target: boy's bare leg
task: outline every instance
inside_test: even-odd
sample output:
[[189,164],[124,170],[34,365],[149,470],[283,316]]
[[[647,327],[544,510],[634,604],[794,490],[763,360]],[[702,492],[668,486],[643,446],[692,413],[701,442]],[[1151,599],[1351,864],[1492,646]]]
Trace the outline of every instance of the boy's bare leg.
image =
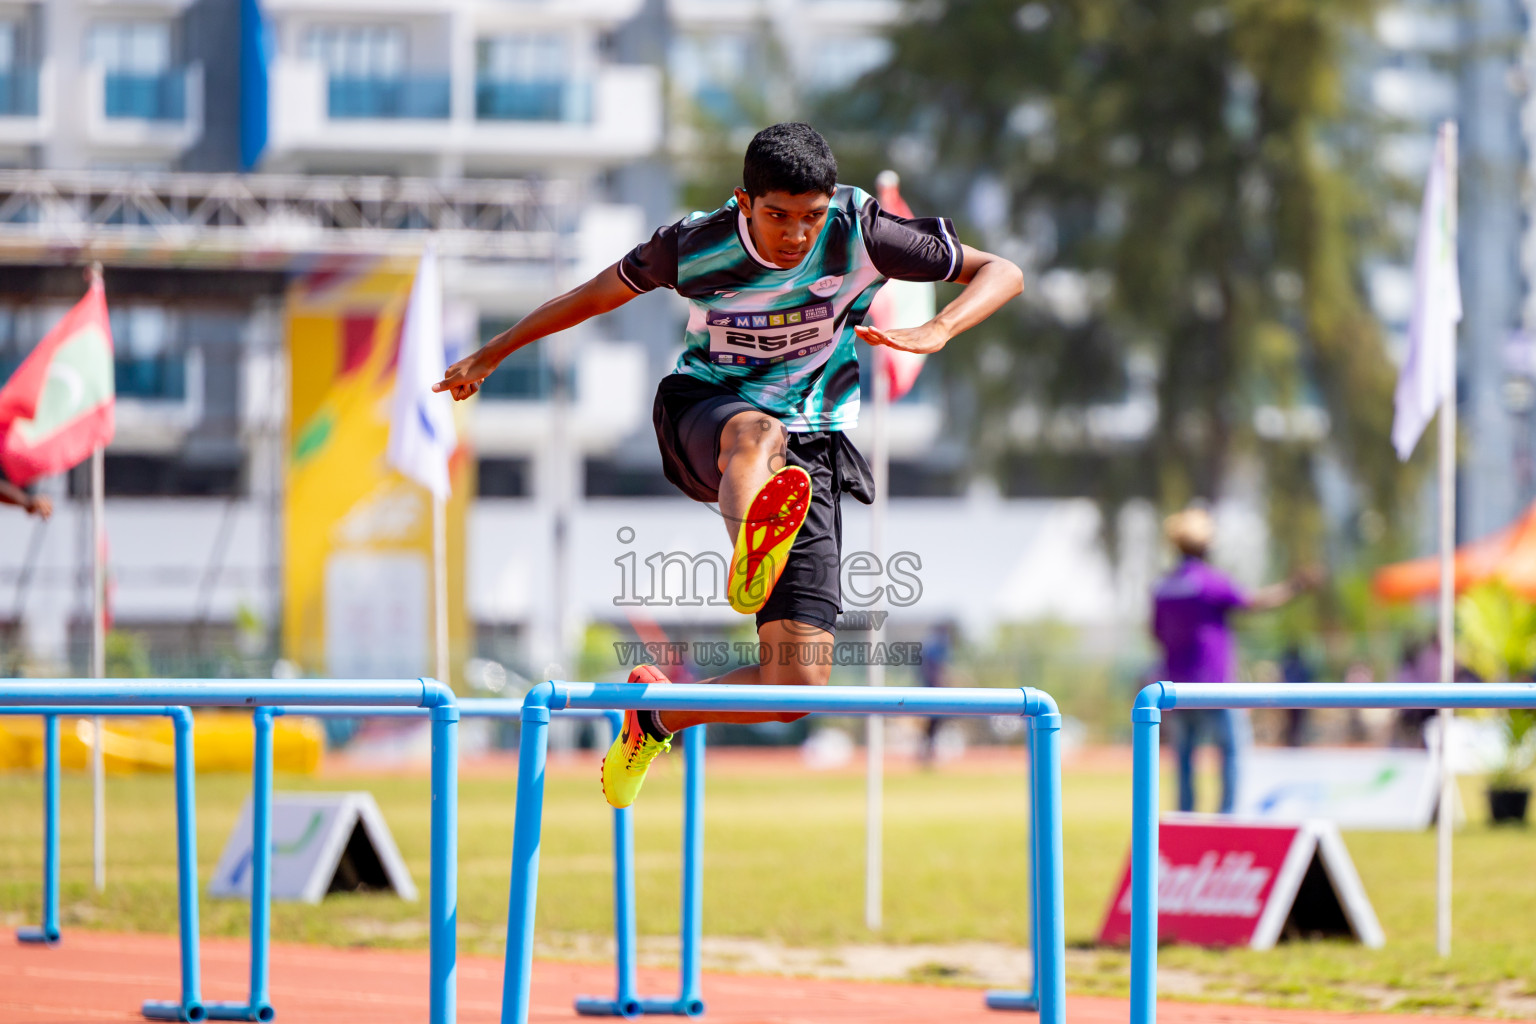
[[735,543],[750,503],[766,481],[787,464],[787,430],[780,421],[760,411],[750,410],[732,416],[721,429],[718,467],[723,477],[718,491],[720,508],[731,544]]
[[[703,682],[741,685],[825,685],[830,677],[833,634],[810,624],[786,619],[764,623],[758,631],[762,659],[759,665],[745,666]],[[796,713],[666,711],[659,716],[662,726],[669,731],[674,732],[699,724],[714,722],[745,724],[769,722],[794,722],[805,715]]]

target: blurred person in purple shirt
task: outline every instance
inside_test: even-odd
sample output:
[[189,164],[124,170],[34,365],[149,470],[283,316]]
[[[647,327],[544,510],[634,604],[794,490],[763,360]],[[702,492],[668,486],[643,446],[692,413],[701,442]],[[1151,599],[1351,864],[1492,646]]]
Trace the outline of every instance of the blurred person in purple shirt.
[[[1180,551],[1181,562],[1155,586],[1152,631],[1164,653],[1160,679],[1175,682],[1238,682],[1234,639],[1229,620],[1232,612],[1276,609],[1316,583],[1317,573],[1305,570],[1289,579],[1248,593],[1206,560],[1214,534],[1214,520],[1206,509],[1193,507],[1168,517],[1164,525],[1166,537]],[[1168,715],[1170,734],[1178,759],[1180,811],[1194,810],[1193,762],[1195,749],[1203,740],[1216,744],[1222,755],[1222,813],[1230,813],[1235,801],[1241,751],[1248,745],[1249,729],[1247,715],[1238,711],[1216,709],[1175,711]]]

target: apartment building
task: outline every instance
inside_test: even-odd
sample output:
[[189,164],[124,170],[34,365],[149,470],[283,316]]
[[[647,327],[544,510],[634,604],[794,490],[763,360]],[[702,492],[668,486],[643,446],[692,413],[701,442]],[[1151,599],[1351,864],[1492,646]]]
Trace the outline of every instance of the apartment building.
[[[284,410],[283,297],[292,275],[322,259],[443,223],[465,208],[503,213],[491,228],[459,225],[486,245],[459,247],[446,235],[444,278],[460,344],[470,345],[630,247],[670,203],[665,176],[639,174],[662,143],[662,69],[618,58],[643,0],[311,0],[53,0],[0,6],[0,191],[21,210],[0,229],[0,377],[6,376],[79,293],[82,252],[105,259],[117,352],[118,436],[106,455],[112,615],[119,626],[147,636],[158,668],[203,671],[233,651],[271,661],[279,618]],[[645,424],[650,351],[672,314],[665,310],[593,327],[569,340],[566,374],[542,350],[513,361],[488,390],[469,423],[488,504],[549,510],[550,481],[574,478],[554,463],[601,455]],[[45,481],[63,501],[47,527],[8,517],[0,541],[0,637],[10,662],[83,668],[89,604],[83,479]],[[570,443],[553,447],[555,380],[563,381]]]

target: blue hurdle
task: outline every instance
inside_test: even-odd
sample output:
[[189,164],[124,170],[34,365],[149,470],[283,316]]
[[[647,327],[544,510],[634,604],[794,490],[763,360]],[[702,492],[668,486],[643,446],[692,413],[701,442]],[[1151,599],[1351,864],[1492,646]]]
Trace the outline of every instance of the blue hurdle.
[[[181,1007],[191,1008],[192,1020],[200,1019],[200,965],[197,928],[197,908],[194,774],[191,741],[192,719],[188,707],[80,706],[43,710],[21,707],[0,707],[0,715],[41,715],[44,720],[44,874],[42,925],[17,929],[17,939],[23,943],[56,944],[62,939],[59,914],[59,796],[60,752],[58,722],[59,716],[167,716],[173,721],[177,815],[178,902],[182,908],[180,940],[181,974],[181,998],[178,1002],[146,1001],[142,1012],[153,1019],[162,1018],[165,1006],[177,1008],[175,1019],[181,1019]],[[185,924],[190,918],[193,926],[189,932]]]
[[1036,976],[1035,985],[1042,1024],[1064,1024],[1065,967],[1060,799],[1060,717],[1052,697],[1035,689],[748,686],[683,684],[654,685],[547,682],[532,689],[523,702],[515,828],[501,1024],[527,1024],[529,1018],[533,944],[549,721],[553,712],[570,708],[680,710],[878,715],[903,714],[969,716],[1016,715],[1032,719],[1031,761],[1033,876]]
[[[702,890],[702,786],[705,737],[702,730],[689,730],[684,734],[685,772],[684,844],[680,989],[677,998],[649,997],[638,995],[633,822],[631,809],[613,810],[616,965],[616,994],[612,997],[580,996],[574,1005],[578,1015],[635,1017],[645,1014],[697,1015],[702,1009],[699,938],[703,926],[699,894]],[[339,718],[358,717],[421,717],[424,709],[404,707],[307,707],[295,705],[256,709],[257,738],[254,759],[251,954],[250,995],[246,1004],[208,1004],[210,1019],[271,1020],[267,975],[270,944],[270,840],[272,773],[271,718],[284,715]],[[460,699],[458,705],[461,717],[516,718],[521,716],[521,703],[494,699]],[[561,717],[607,721],[612,737],[621,730],[623,714],[616,710],[570,710],[558,712]]]
[[[456,1020],[458,743],[459,711],[451,689],[431,679],[350,681],[290,680],[28,680],[0,679],[0,707],[56,710],[95,705],[125,709],[156,705],[263,707],[283,705],[402,706],[427,708],[432,727],[429,923],[429,1019],[432,1024],[452,1024]],[[196,964],[197,918],[196,858],[193,833],[178,841],[180,917],[185,984],[180,1002],[149,1002],[142,1007],[145,1017],[180,1020],[196,1024],[207,1017],[194,974],[189,988],[184,965]],[[192,761],[190,716],[186,715],[188,727],[177,734],[177,758],[190,768]],[[184,809],[190,826],[193,811],[189,769],[185,788],[178,782],[178,807]]]
[[1159,835],[1159,734],[1162,711],[1181,709],[1326,708],[1442,708],[1461,709],[1536,708],[1536,684],[1360,684],[1318,683],[1302,685],[1158,682],[1141,689],[1133,706],[1133,796],[1131,964],[1131,1024],[1154,1024],[1156,1016],[1157,922],[1157,866]]

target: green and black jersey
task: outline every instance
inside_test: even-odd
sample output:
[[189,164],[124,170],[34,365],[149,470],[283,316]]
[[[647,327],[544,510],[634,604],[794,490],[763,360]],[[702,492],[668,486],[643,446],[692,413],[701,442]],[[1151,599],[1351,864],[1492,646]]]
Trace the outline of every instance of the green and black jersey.
[[626,255],[617,267],[621,279],[637,292],[670,287],[691,302],[684,349],[675,370],[723,386],[783,422],[790,431],[846,430],[856,425],[859,406],[859,375],[853,327],[863,322],[878,287],[888,279],[923,281],[954,280],[962,266],[961,248],[950,220],[941,218],[903,219],[882,211],[873,197],[858,188],[838,185],[816,244],[796,268],[781,269],[755,252],[745,219],[734,197],[714,213],[697,213],[664,228]]

